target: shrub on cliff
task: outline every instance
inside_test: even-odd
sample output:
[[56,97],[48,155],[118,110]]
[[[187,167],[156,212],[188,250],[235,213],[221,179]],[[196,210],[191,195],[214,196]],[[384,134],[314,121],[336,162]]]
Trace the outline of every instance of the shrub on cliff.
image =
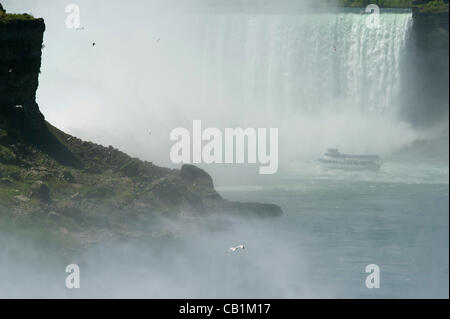
[[14,163],[16,159],[16,156],[12,150],[4,146],[0,145],[0,163]]
[[10,14],[6,13],[6,11],[3,7],[1,3],[0,4],[0,23],[6,23],[19,20],[31,20],[35,19],[34,17],[28,14]]
[[4,24],[13,22],[18,21],[34,20],[35,18],[32,16],[28,14],[9,14],[4,12],[6,11],[1,11],[0,9],[0,23],[4,23]]
[[441,13],[448,12],[449,6],[442,0],[433,0],[427,2],[422,5],[418,5],[419,12],[424,13]]

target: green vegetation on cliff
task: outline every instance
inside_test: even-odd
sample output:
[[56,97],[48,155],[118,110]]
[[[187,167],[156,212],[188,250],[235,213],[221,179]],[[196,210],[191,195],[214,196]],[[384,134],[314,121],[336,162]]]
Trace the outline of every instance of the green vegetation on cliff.
[[444,13],[449,11],[449,5],[447,0],[446,4],[443,0],[434,0],[432,1],[424,1],[425,3],[416,5],[420,13]]
[[370,4],[376,4],[382,8],[415,8],[421,13],[437,13],[448,12],[449,6],[448,1],[440,0],[339,0],[340,5],[347,7],[365,7]]
[[5,13],[4,11],[0,10],[0,23],[2,23],[4,24],[19,21],[24,21],[35,20],[35,19],[32,15],[26,14],[13,14]]
[[342,6],[349,7],[365,7],[368,5],[372,4],[376,4],[381,7],[388,8],[411,8],[412,6],[412,0],[339,0],[339,1]]

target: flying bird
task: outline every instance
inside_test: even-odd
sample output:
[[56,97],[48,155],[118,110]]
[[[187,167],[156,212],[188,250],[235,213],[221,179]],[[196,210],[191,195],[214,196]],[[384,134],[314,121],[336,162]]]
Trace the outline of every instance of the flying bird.
[[92,44],[93,48],[96,44],[94,41]]
[[237,245],[239,246],[229,248],[230,253],[231,252],[235,252],[239,250],[239,249],[243,249],[241,250],[245,249],[245,246],[241,244],[242,245]]

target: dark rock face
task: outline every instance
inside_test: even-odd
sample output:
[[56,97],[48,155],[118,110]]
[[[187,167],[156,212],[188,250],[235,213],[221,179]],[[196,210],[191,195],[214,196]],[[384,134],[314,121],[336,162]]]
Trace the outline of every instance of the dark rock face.
[[5,111],[18,106],[24,110],[30,126],[38,128],[44,125],[43,117],[35,100],[35,95],[38,85],[38,79],[41,63],[41,54],[45,25],[43,19],[36,19],[24,20],[19,19],[0,24],[0,111]]
[[265,217],[272,217],[281,216],[282,214],[282,210],[279,206],[274,204],[254,203],[241,203],[240,208],[241,211],[244,212],[257,214],[258,216]]
[[208,187],[214,187],[212,179],[210,175],[203,170],[193,165],[187,164],[186,164],[182,166],[181,170],[180,175],[182,179],[190,183],[197,183],[202,184]]
[[259,203],[246,203],[236,202],[224,200],[217,201],[216,199],[212,201],[206,201],[206,205],[208,210],[223,214],[228,214],[240,216],[255,217],[253,216],[264,217],[280,217],[283,213],[281,207],[275,204]]
[[201,169],[193,165],[189,164],[184,164],[181,169],[180,176],[185,183],[189,186],[190,190],[200,194],[202,198],[213,199],[221,199],[221,196],[215,191],[213,181],[211,177],[208,173]]
[[432,125],[448,116],[449,94],[449,17],[448,12],[444,13],[421,13],[417,9],[413,11],[413,26],[404,61],[406,61],[403,66],[403,73],[402,77],[406,79],[402,88],[402,100],[405,101],[403,108],[403,116],[414,125],[425,127]]

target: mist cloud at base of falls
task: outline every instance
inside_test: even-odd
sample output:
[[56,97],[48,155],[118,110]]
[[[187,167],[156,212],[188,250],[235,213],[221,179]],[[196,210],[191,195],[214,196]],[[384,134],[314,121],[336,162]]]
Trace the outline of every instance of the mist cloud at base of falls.
[[[0,233],[2,244],[9,248],[0,252],[0,297],[5,298],[236,298],[253,297],[257,298],[332,297],[334,293],[331,285],[313,286],[307,275],[309,267],[305,258],[302,258],[301,248],[286,236],[275,231],[283,225],[275,220],[253,220],[222,217],[208,221],[211,217],[196,221],[197,226],[188,221],[155,218],[153,228],[164,229],[175,235],[143,239],[113,241],[95,246],[88,250],[77,252],[69,250],[64,252],[48,249],[48,242],[33,241],[24,233],[20,236]],[[66,264],[76,263],[80,266],[81,288],[70,290],[63,285],[68,274],[64,272]],[[242,243],[247,246],[247,250],[236,254],[228,252],[228,248]]]

